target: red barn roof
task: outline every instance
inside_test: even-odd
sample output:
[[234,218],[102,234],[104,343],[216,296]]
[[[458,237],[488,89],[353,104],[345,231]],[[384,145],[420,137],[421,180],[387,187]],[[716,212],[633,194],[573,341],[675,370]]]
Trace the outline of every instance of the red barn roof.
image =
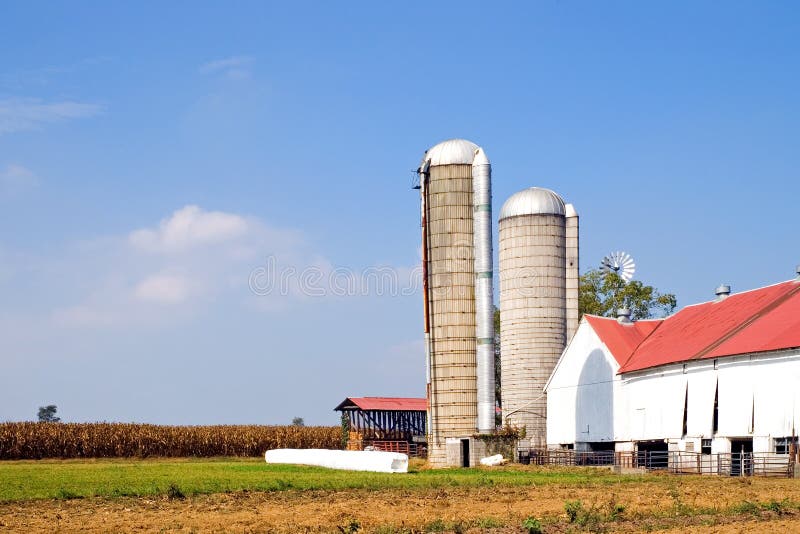
[[584,316],[603,343],[606,345],[620,366],[624,364],[635,350],[661,323],[663,319],[651,320],[644,320],[623,324],[612,318],[588,315]]
[[334,409],[340,411],[346,408],[356,407],[365,411],[375,410],[390,411],[427,411],[427,399],[423,398],[359,397],[348,397]]
[[624,373],[678,362],[794,348],[800,347],[800,282],[795,280],[732,295],[720,301],[715,301],[689,306],[661,322],[629,355],[627,359],[622,359],[631,343],[618,339],[617,329],[593,328],[619,361],[624,361],[619,372]]

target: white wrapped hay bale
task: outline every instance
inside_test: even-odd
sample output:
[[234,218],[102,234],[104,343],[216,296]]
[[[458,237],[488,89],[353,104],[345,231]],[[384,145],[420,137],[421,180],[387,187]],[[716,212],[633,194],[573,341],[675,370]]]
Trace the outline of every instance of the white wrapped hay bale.
[[480,464],[486,466],[495,466],[504,464],[508,461],[500,454],[491,456],[480,459]]
[[275,449],[265,452],[265,461],[269,464],[294,464],[325,467],[335,469],[392,473],[408,473],[408,455],[400,453],[377,451],[354,451],[319,449]]

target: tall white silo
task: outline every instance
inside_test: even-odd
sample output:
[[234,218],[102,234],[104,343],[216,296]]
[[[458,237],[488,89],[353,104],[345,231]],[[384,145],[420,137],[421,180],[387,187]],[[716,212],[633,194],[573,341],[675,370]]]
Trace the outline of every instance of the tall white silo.
[[565,346],[567,331],[567,291],[566,284],[567,228],[565,204],[561,197],[551,190],[533,187],[514,194],[505,202],[500,213],[499,236],[501,355],[501,398],[504,423],[526,428],[526,439],[531,446],[546,446],[546,401],[543,388]]
[[482,149],[470,141],[454,139],[439,144],[426,151],[419,168],[422,216],[423,280],[428,396],[428,432],[429,462],[433,465],[448,465],[446,442],[448,438],[467,438],[478,432],[494,432],[494,337],[492,312],[491,167]]

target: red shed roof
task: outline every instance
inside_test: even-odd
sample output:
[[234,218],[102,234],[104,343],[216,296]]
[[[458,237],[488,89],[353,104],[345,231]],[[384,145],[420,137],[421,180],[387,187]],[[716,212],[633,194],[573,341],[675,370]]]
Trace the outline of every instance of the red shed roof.
[[402,398],[380,397],[348,397],[334,409],[340,411],[349,407],[356,407],[365,411],[373,410],[394,411],[426,411],[427,407],[427,399],[423,398]]
[[588,314],[584,316],[603,343],[606,345],[620,366],[624,365],[634,351],[661,323],[663,319],[651,320],[644,320],[623,324],[613,318],[601,317]]
[[[794,280],[762,288],[735,294],[719,302],[715,301],[689,306],[663,321],[630,355],[620,369],[622,373],[691,360],[714,358],[751,353],[772,351],[800,347],[800,282]],[[600,337],[613,353],[615,349],[605,338],[610,334],[598,331]],[[617,347],[620,355],[624,354],[625,347]],[[619,362],[620,357],[614,353]]]

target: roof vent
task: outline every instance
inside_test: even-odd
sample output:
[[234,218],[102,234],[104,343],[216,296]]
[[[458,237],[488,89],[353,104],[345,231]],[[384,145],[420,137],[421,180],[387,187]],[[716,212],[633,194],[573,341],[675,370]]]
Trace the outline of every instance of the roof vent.
[[723,300],[729,296],[731,292],[731,286],[724,284],[722,284],[716,288],[715,293],[717,297],[717,301]]
[[632,323],[631,318],[631,310],[627,308],[619,308],[617,311],[617,321],[622,324],[627,324]]
[[800,280],[800,265],[799,263],[796,267],[796,270],[797,280]]

